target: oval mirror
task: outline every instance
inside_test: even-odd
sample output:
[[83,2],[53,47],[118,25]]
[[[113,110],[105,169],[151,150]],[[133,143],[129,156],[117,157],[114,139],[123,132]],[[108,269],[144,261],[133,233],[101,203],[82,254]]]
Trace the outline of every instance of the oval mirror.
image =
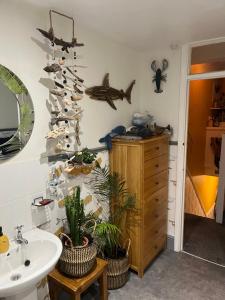
[[15,155],[24,148],[28,141],[31,135],[33,129],[34,119],[34,113],[32,101],[28,91],[25,86],[19,78],[10,70],[2,65],[0,65],[0,162],[10,158]]

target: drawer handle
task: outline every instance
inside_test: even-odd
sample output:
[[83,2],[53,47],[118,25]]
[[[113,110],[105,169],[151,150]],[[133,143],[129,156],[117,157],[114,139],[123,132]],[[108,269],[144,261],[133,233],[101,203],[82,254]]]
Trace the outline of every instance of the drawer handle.
[[160,232],[157,230],[155,230],[155,234],[158,234]]
[[158,185],[159,183],[160,182],[155,182],[155,185]]
[[159,166],[159,164],[156,164],[155,167],[158,168]]
[[155,214],[155,218],[158,218],[160,216],[157,214]]
[[159,150],[159,146],[158,146],[154,149]]
[[154,247],[157,251],[158,247],[156,244]]
[[159,202],[159,199],[157,198],[154,199],[156,200],[154,201]]

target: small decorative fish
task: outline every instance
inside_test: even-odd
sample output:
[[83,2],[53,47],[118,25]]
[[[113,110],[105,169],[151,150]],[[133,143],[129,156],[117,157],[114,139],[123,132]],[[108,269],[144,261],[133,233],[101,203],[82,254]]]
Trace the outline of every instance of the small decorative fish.
[[69,131],[67,127],[66,126],[63,126],[59,127],[56,129],[49,131],[46,137],[48,139],[55,139],[59,137],[64,135],[68,135],[69,133]]
[[[74,114],[71,116],[66,115],[60,112],[60,113],[51,119],[51,123],[52,127],[54,125],[58,125],[60,121],[61,122],[65,122],[67,125],[68,121],[78,120],[80,119],[80,115],[82,112],[81,108],[80,107],[76,107],[78,108],[74,109]],[[56,112],[52,112],[50,113],[54,113]]]
[[63,85],[60,83],[56,81],[54,81],[54,82],[57,88],[58,87],[62,89],[66,88],[63,86],[65,85]]
[[103,80],[103,84],[100,86],[96,86],[88,88],[85,91],[86,94],[90,96],[91,99],[93,99],[101,101],[106,101],[114,110],[118,110],[117,109],[113,102],[115,100],[126,98],[129,104],[130,103],[131,105],[131,92],[133,87],[135,83],[135,80],[133,80],[125,92],[121,90],[116,89],[109,86],[109,73],[107,73],[104,78]]
[[56,96],[63,97],[64,95],[64,91],[62,90],[53,89],[49,92],[52,94]]
[[79,120],[77,120],[75,128],[75,135],[76,141],[79,146],[81,145],[80,136],[80,125]]
[[74,94],[71,96],[71,100],[74,101],[78,101],[82,99],[83,97],[83,95],[82,95],[78,93],[79,94]]
[[62,67],[61,69],[60,65],[54,63],[54,64],[47,66],[42,70],[46,71],[48,73],[55,73],[62,70]]
[[56,38],[54,35],[53,29],[50,28],[50,30],[48,32],[44,30],[37,28],[38,31],[46,38],[50,40],[50,41],[58,46],[62,46],[62,51],[64,51],[65,50],[68,54],[69,52],[68,48],[71,48],[83,46],[85,45],[82,43],[78,43],[76,39],[77,38],[73,38],[71,42],[67,42],[62,39]]
[[82,83],[85,81],[78,76],[68,67],[65,68],[78,80],[78,81]]

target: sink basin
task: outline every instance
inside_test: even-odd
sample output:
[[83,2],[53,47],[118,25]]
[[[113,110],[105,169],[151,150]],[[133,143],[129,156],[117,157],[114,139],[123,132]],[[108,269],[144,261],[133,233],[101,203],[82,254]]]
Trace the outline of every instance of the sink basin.
[[[0,256],[0,297],[12,297],[21,294],[28,290],[36,290],[36,284],[52,270],[56,264],[62,252],[62,244],[59,238],[53,234],[43,230],[38,229],[34,229],[22,235],[28,240],[28,245],[17,245],[14,241],[8,254],[9,255]],[[18,297],[14,299],[20,299],[20,297]],[[21,299],[25,299],[25,296]]]

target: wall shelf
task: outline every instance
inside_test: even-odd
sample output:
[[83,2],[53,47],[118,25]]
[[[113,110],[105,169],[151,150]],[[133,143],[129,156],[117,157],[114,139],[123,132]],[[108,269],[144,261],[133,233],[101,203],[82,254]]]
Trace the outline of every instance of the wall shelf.
[[[70,159],[74,154],[75,153],[60,153],[62,154],[51,155],[47,156],[48,160],[48,162],[65,161]],[[92,149],[88,148],[88,149],[93,152],[96,153],[102,152],[104,151],[108,151],[107,147],[105,146],[101,146],[103,147],[90,148]]]

